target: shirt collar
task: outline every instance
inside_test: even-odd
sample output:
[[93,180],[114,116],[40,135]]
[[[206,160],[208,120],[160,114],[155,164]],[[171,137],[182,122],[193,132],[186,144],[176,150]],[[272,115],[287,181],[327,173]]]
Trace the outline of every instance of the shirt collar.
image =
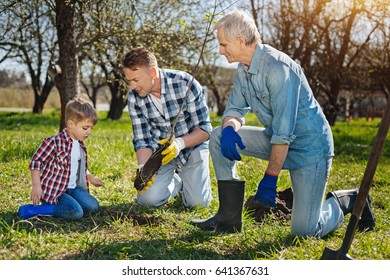
[[[65,141],[69,143],[73,142],[73,140],[68,133],[68,132],[67,128],[64,128],[61,133],[65,139]],[[81,145],[84,149],[85,146],[83,141],[79,140],[77,140]]]
[[263,44],[257,44],[256,47],[254,54],[252,58],[251,63],[249,66],[249,70],[248,68],[247,71],[249,74],[257,74],[259,70],[261,61],[260,59],[257,59],[262,55],[263,51]]
[[65,129],[63,129],[62,133],[64,137],[67,142],[72,142],[72,139],[68,133],[68,131],[66,127]]
[[164,69],[159,68],[161,84],[161,95],[165,95],[167,91],[166,89],[167,87],[166,79],[166,75],[165,71],[162,70]]

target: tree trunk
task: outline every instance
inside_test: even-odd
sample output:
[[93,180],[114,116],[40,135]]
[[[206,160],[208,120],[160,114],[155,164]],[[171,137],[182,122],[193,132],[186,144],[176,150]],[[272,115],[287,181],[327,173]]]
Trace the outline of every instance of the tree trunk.
[[[113,73],[114,78],[113,81],[108,82],[108,85],[110,89],[111,95],[111,99],[110,108],[107,117],[108,118],[112,120],[117,120],[121,118],[123,111],[124,107],[126,106],[127,100],[127,89],[122,89],[120,86],[120,78],[119,73]],[[126,90],[125,92],[123,91]]]
[[51,78],[46,77],[46,80],[44,85],[42,89],[40,94],[34,94],[35,98],[34,99],[33,113],[38,113],[38,114],[42,113],[44,106],[45,103],[51,91],[54,86],[54,82],[49,79]]
[[59,65],[61,69],[61,73],[59,76],[57,87],[59,92],[61,103],[61,114],[60,131],[66,126],[65,121],[65,112],[66,104],[75,96],[80,93],[79,78],[79,69],[77,51],[75,39],[75,32],[74,19],[76,0],[56,0],[56,23],[59,48]]
[[107,117],[108,118],[112,120],[117,120],[121,118],[122,116],[123,110],[126,105],[126,100],[123,100],[123,98],[118,98],[117,95],[113,95],[112,98],[109,111]]

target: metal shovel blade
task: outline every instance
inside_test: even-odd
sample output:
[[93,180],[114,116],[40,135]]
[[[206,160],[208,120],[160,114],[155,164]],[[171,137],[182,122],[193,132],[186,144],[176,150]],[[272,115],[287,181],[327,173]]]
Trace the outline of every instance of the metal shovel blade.
[[352,257],[349,256],[349,254],[342,253],[340,250],[334,250],[330,248],[326,247],[325,248],[321,257],[321,260],[353,260]]

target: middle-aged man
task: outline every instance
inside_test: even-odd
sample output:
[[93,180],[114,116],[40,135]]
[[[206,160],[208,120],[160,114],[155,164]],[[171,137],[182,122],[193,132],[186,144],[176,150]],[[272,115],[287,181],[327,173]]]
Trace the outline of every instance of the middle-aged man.
[[156,174],[148,184],[149,188],[141,193],[137,193],[137,202],[143,206],[154,207],[160,206],[168,201],[170,197],[181,195],[185,207],[207,207],[211,200],[211,194],[209,168],[209,150],[208,141],[212,129],[203,89],[199,82],[186,72],[159,68],[156,58],[153,53],[142,47],[132,49],[122,57],[125,77],[130,85],[130,92],[128,98],[128,107],[133,129],[133,142],[138,162],[138,169],[142,167],[160,143],[166,142],[170,136],[173,125],[176,121],[173,143],[163,151],[164,157],[162,161],[162,165]]
[[[268,45],[262,43],[254,21],[243,12],[235,11],[226,15],[216,23],[214,28],[219,42],[219,52],[226,57],[229,63],[239,62],[234,79],[234,86],[222,119],[222,126],[215,129],[212,133],[210,141],[210,152],[217,179],[220,205],[216,215],[206,220],[193,220],[192,224],[207,230],[225,231],[229,232],[242,231],[242,212],[245,183],[239,179],[236,170],[236,161],[242,160],[240,154],[267,160],[268,164],[257,190],[254,199],[269,207],[276,207],[276,186],[279,174],[282,169],[289,170],[293,192],[293,204],[291,224],[291,232],[293,236],[307,236],[322,237],[340,227],[346,215],[351,212],[359,189],[334,191],[327,194],[325,202],[323,200],[334,154],[333,139],[331,129],[319,105],[314,96],[302,69],[295,61],[285,54]],[[373,229],[375,221],[368,199],[359,224],[359,230]],[[244,125],[245,117],[250,110],[256,115],[264,128]]]

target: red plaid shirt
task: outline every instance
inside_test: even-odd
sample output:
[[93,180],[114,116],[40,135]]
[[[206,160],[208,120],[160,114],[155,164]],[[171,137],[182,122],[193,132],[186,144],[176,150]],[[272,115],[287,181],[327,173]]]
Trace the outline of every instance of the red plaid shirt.
[[[41,185],[43,192],[42,199],[48,203],[52,204],[58,202],[58,198],[66,191],[69,182],[71,169],[71,161],[72,139],[68,134],[66,128],[54,136],[45,138],[42,143],[33,155],[29,165],[29,170],[39,170],[41,171],[40,175]],[[79,186],[84,187],[88,190],[88,183],[86,178],[87,162],[87,151],[86,147],[82,141],[79,142],[85,154],[85,174],[79,174],[85,176],[86,186]]]

